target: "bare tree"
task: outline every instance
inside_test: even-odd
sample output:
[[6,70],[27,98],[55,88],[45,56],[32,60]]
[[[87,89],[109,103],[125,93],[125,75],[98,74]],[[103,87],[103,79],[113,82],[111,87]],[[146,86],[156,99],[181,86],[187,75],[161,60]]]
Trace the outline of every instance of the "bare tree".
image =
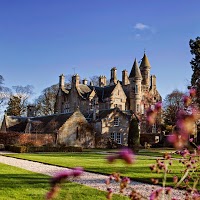
[[57,84],[55,85],[53,85],[43,90],[41,95],[35,100],[36,108],[36,114],[40,116],[43,115],[49,115],[54,114],[54,108],[56,100],[56,96],[58,92],[59,85]]
[[11,93],[11,90],[7,87],[3,86],[4,79],[2,75],[0,75],[0,106],[1,106],[6,103],[6,102],[9,98]]
[[175,125],[178,111],[182,108],[183,108],[183,97],[184,93],[176,89],[177,90],[172,91],[172,93],[168,94],[164,100],[164,121],[166,125]]
[[14,86],[12,87],[14,91],[13,92],[10,96],[10,98],[8,104],[7,110],[7,114],[10,115],[20,116],[25,114],[26,112],[26,108],[28,104],[28,100],[33,93],[33,86],[29,85],[25,86]]

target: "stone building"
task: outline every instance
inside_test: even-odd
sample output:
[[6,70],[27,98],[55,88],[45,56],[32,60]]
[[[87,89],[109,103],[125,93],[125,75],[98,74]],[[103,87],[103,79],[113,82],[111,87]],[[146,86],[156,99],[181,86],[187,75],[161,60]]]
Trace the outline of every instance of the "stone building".
[[95,148],[95,133],[92,128],[92,126],[88,122],[84,116],[78,108],[74,112],[70,113],[65,113],[52,115],[33,117],[28,111],[28,117],[14,116],[9,116],[5,115],[1,126],[0,131],[5,134],[10,133],[19,133],[19,141],[14,144],[24,144],[31,143],[38,146],[49,144],[64,144],[68,146],[81,146],[85,148]]
[[[73,75],[70,89],[65,89],[65,77],[62,73],[59,78],[59,88],[56,101],[55,108],[56,113],[69,113],[74,111],[78,106],[80,110],[89,121],[96,124],[94,127],[97,126],[98,122],[101,118],[100,113],[104,111],[108,111],[114,109],[116,107],[126,114],[128,112],[140,119],[140,129],[141,135],[146,134],[150,135],[149,137],[153,136],[152,138],[159,133],[159,119],[154,125],[149,127],[146,123],[146,118],[145,114],[147,109],[153,108],[156,102],[163,101],[157,89],[156,82],[156,76],[150,73],[151,66],[147,57],[145,52],[139,67],[136,58],[129,74],[127,70],[122,70],[122,81],[118,80],[117,75],[117,68],[113,67],[111,70],[110,82],[107,86],[107,78],[104,76],[99,76],[99,85],[95,87],[92,83],[88,84],[86,78],[80,84],[80,78],[78,74]],[[128,134],[128,130],[127,127],[123,127],[121,122],[121,125],[114,132],[117,133],[121,133],[118,137],[122,138],[117,141],[122,141],[124,133]],[[101,121],[101,134],[104,134],[103,128],[107,122]],[[113,138],[113,129],[109,129],[110,130],[105,132],[112,138]],[[127,118],[128,124],[130,119]]]

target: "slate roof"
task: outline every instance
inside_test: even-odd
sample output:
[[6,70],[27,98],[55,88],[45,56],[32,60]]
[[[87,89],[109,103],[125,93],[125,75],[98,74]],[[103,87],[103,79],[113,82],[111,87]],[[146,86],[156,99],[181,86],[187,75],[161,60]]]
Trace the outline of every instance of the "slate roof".
[[90,87],[92,90],[92,87],[95,91],[97,95],[100,102],[104,102],[105,99],[110,97],[111,95],[111,94],[116,86],[117,85],[112,85],[110,86],[101,87],[93,86],[87,86]]
[[[105,118],[110,114],[115,111],[118,112],[119,112],[123,115],[129,118],[134,114],[130,111],[121,111],[118,107],[114,107],[116,108],[108,109],[101,110],[97,113],[96,117],[96,121],[98,121]],[[93,113],[89,113],[91,114],[84,114],[85,118],[90,122],[92,121]]]
[[80,84],[76,87],[78,92],[81,97],[85,99],[88,98],[92,91],[92,87],[91,89],[88,85],[82,84]]
[[140,68],[148,67],[151,68],[149,61],[145,53],[144,54],[144,55],[142,59],[142,61],[140,65]]
[[140,70],[137,63],[137,62],[136,58],[132,67],[132,69],[130,73],[129,78],[142,78]]
[[22,132],[22,133],[26,132],[30,132],[35,133],[33,132],[42,133],[51,133],[56,131],[71,117],[73,113],[68,113],[64,114],[58,114],[45,116],[33,117],[25,117],[7,116],[5,117],[6,123],[7,131]]

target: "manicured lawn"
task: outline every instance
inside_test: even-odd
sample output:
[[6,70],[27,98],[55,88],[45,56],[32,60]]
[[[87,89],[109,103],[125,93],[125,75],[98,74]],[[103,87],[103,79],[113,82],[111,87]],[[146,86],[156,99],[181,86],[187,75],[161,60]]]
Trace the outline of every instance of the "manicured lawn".
[[[131,165],[128,165],[121,161],[118,161],[112,164],[107,163],[106,158],[105,160],[106,155],[104,154],[95,153],[87,152],[88,153],[82,152],[84,153],[52,153],[30,154],[15,154],[10,156],[20,158],[37,161],[54,165],[62,166],[71,168],[79,166],[83,167],[86,171],[96,172],[106,174],[110,174],[114,172],[118,172],[122,174],[120,175],[127,176],[138,181],[151,183],[151,178],[157,178],[162,179],[163,174],[152,173],[149,168],[150,165],[155,163],[155,156],[159,156],[157,154],[149,153],[152,155],[147,156],[141,155],[137,155],[136,158],[135,163]],[[168,185],[172,185],[172,177],[175,175],[180,175],[181,165],[175,159],[171,168],[172,172],[168,176]]]
[[[50,177],[48,176],[30,172],[22,169],[11,166],[0,164],[0,199],[3,200],[44,200],[45,195],[49,189],[49,181]],[[98,190],[81,185],[74,183],[66,182],[68,183],[63,184],[62,189],[59,195],[55,200],[65,200],[63,199],[72,200],[84,200],[88,199],[93,200],[105,200],[106,193]],[[114,199],[121,200],[129,199],[126,197],[115,195]]]

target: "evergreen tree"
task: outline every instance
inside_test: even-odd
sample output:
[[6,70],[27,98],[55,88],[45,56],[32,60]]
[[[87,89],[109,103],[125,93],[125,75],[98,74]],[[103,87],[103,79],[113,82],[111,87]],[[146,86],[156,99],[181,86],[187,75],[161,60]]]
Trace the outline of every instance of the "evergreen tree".
[[193,56],[194,56],[191,61],[190,63],[191,65],[191,69],[192,67],[193,73],[191,79],[191,84],[193,88],[194,86],[197,90],[197,97],[196,102],[197,102],[199,106],[200,104],[200,37],[198,37],[194,40],[191,39],[189,43],[191,51],[190,49],[190,51]]
[[9,101],[8,104],[7,111],[7,115],[14,116],[21,116],[22,112],[21,103],[21,99],[19,97],[15,96],[11,96]]
[[139,147],[140,143],[140,134],[138,126],[138,120],[136,118],[132,118],[132,119],[129,126],[128,141],[128,147],[134,150],[135,151],[137,151]]

